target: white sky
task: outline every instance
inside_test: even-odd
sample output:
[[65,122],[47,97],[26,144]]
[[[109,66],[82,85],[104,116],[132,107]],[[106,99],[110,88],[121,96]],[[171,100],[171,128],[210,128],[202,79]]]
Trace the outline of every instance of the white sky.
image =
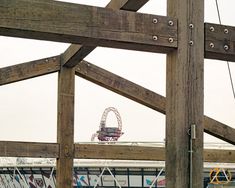
[[[11,84],[0,87],[0,140],[10,140],[52,142],[56,142],[57,90],[57,73]],[[91,135],[98,130],[100,119],[104,109],[110,106],[116,107],[122,116],[124,134],[119,141],[162,141],[165,137],[165,116],[148,108],[100,87],[89,82],[81,78],[76,77],[75,116],[75,142],[82,141],[90,141]],[[159,54],[104,48],[98,48],[85,59],[92,63],[106,69],[158,93],[165,96],[165,55]],[[205,91],[204,95],[205,99],[204,110],[206,115],[235,128],[235,101],[233,97],[226,62],[211,60],[205,60]],[[70,45],[68,44],[4,37],[0,37],[0,52],[1,56],[0,67],[3,67],[60,54]],[[221,13],[222,23],[235,26],[234,11],[235,4],[234,0],[219,0]],[[166,15],[166,0],[151,0],[138,12],[162,15]],[[215,0],[205,0],[205,21],[209,22],[218,23]],[[73,2],[104,7],[108,2],[108,0],[73,0]],[[111,112],[108,117],[108,126],[117,126],[116,119]],[[221,141],[205,134],[205,142],[212,141],[221,142]],[[230,63],[232,74],[235,82],[235,67],[234,63]]]

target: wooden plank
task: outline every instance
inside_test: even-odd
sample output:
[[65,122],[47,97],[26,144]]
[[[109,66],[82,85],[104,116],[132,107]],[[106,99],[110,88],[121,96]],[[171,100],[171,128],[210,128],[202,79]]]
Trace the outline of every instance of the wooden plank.
[[[161,161],[165,161],[165,148],[163,147],[158,147],[136,146],[130,146],[116,145],[94,144],[75,144],[75,158],[82,159],[104,159],[127,160],[144,160]],[[235,161],[235,150],[230,150],[208,149],[204,149],[204,162],[228,163],[234,163]]]
[[234,145],[235,145],[235,129],[228,126],[224,124],[206,116],[204,116],[204,131],[209,134],[225,141]]
[[235,150],[227,150],[211,149],[205,149],[204,152],[204,162],[208,162],[225,163],[235,163]]
[[[142,160],[165,161],[165,147],[157,147],[135,146],[108,145],[96,144],[75,144],[74,158],[83,159],[105,159],[128,160]],[[59,145],[56,143],[50,143],[28,142],[4,141],[0,141],[0,157],[17,157],[48,158],[58,158],[59,154]],[[204,149],[204,162],[232,163],[235,163],[235,151],[233,150]]]
[[[10,0],[6,1],[0,1],[0,35],[9,36],[63,42],[79,44],[85,44],[88,46],[101,46],[137,50],[164,53],[168,52],[177,47],[177,24],[170,26],[167,21],[172,20],[176,23],[175,19],[164,16],[136,13],[128,11],[107,9],[103,8],[55,1],[46,3],[44,2],[25,0]],[[153,19],[157,18],[158,20],[157,24],[153,23]],[[168,41],[170,37],[174,39],[172,43]],[[157,34],[158,41],[152,38]]]
[[[62,65],[70,67],[72,67],[76,65],[91,52],[97,47],[95,46],[89,46],[83,45],[73,44],[69,46],[69,47],[62,55]],[[119,9],[131,11],[136,11],[149,1],[150,0],[121,0],[117,1],[115,0],[111,0],[109,4],[105,7],[115,10],[117,10]]]
[[121,77],[103,69],[83,60],[76,68],[76,75],[77,75],[83,78],[101,86],[114,92],[128,98],[146,106],[155,110],[162,113],[165,113],[165,99],[164,97],[153,92],[141,86],[127,80]]
[[223,25],[214,24],[210,23],[205,23],[205,58],[222,60],[229,61],[235,61],[235,27]]
[[[83,60],[76,68],[76,75],[90,81],[125,97],[141,104],[159,112],[165,114],[166,110],[166,98],[137,84],[136,84],[108,71],[96,66],[89,62]],[[209,134],[232,144],[235,144],[235,129],[215,120],[208,117],[204,115],[204,131]]]
[[0,86],[3,85],[32,78],[39,76],[45,75],[47,74],[56,72],[60,70],[60,56],[53,56],[55,57],[50,57],[25,63],[15,65],[7,67],[1,68],[0,69]]
[[[167,15],[178,18],[178,49],[173,52],[167,54],[167,66],[166,70],[167,74],[166,87],[166,161],[166,188],[180,188],[184,187],[199,188],[203,187],[203,101],[204,103],[203,96],[204,51],[204,0],[167,0]],[[195,130],[196,138],[191,141],[188,133],[191,125],[195,125]],[[190,148],[190,143],[192,143],[192,148]],[[193,153],[189,154],[191,150]]]
[[42,143],[28,142],[24,142],[6,141],[0,141],[0,156],[3,157],[34,157],[41,158],[39,157],[48,158],[58,158],[59,148],[58,144],[54,143]]
[[73,167],[74,145],[74,104],[75,82],[75,72],[74,68],[70,68],[62,67],[59,73],[58,80],[59,80],[58,85],[58,112],[57,119],[58,117],[57,124],[57,141],[60,147],[59,157],[57,159],[57,175],[56,179],[57,183],[56,187],[61,188],[72,188]]
[[105,7],[110,8],[116,10],[118,9],[132,11],[136,11],[138,10],[148,2],[150,0],[121,0],[117,1],[115,0],[111,0],[107,6]]
[[84,159],[106,159],[127,160],[160,160],[158,161],[164,160],[164,156],[165,156],[164,152],[164,148],[147,147],[131,146],[112,145],[94,144],[75,144],[75,158]]

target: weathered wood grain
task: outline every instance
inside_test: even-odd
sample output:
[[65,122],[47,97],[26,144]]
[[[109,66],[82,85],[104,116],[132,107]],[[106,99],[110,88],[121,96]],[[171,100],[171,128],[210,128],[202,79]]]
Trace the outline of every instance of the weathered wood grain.
[[0,86],[2,85],[9,84],[14,82],[21,81],[26,79],[33,78],[39,76],[45,75],[47,74],[56,72],[60,70],[60,56],[53,56],[55,57],[50,57],[43,59],[33,61],[25,63],[15,65],[7,67],[0,68]]
[[[72,67],[76,65],[91,52],[97,47],[95,46],[89,46],[83,45],[73,44],[69,46],[69,47],[62,55],[62,65],[70,67]],[[149,1],[150,0],[111,0],[109,4],[105,7],[115,10],[117,10],[119,9],[131,11],[136,11]]]
[[132,11],[136,11],[138,10],[148,2],[150,0],[121,0],[117,1],[115,0],[111,0],[107,6],[105,7],[110,8],[116,10],[118,9]]
[[46,158],[57,158],[59,153],[59,148],[58,144],[54,143],[42,143],[30,142],[26,142],[6,141],[0,141],[0,156],[3,157],[32,157],[41,158],[39,157]]
[[[175,19],[163,16],[159,16],[147,14],[136,13],[128,11],[108,9],[83,5],[61,2],[56,1],[52,2],[44,2],[25,0],[10,0],[6,1],[0,1],[0,35],[27,38],[81,44],[85,44],[88,46],[100,46],[138,50],[166,53],[177,47],[177,24],[170,26],[167,24],[169,19],[176,21]],[[153,21],[154,17],[158,19],[158,23],[154,25]],[[174,42],[170,43],[168,39],[170,37],[174,38]],[[158,40],[153,40],[154,35],[158,35]]]
[[205,58],[222,60],[235,62],[235,27],[223,25],[214,24],[210,23],[205,23]]
[[60,70],[58,77],[58,112],[57,119],[58,117],[57,124],[57,140],[60,149],[59,153],[59,157],[57,159],[57,174],[56,179],[58,188],[72,188],[73,167],[74,147],[74,104],[75,82],[75,72],[74,68],[70,68],[62,67]]
[[77,75],[94,83],[99,85],[128,98],[153,109],[162,113],[166,112],[165,111],[165,98],[141,86],[127,80],[121,77],[103,69],[83,60],[76,68],[76,75]]
[[84,159],[109,159],[126,160],[130,160],[128,159],[135,160],[160,160],[158,161],[164,160],[165,156],[164,151],[166,150],[163,148],[148,147],[130,146],[113,145],[95,144],[75,144],[75,158]]
[[[204,90],[203,91],[204,76],[204,0],[167,0],[167,15],[178,18],[178,48],[173,52],[167,54],[167,64],[166,97],[166,153],[166,188],[180,188],[187,187],[196,188],[203,187],[203,116]],[[192,149],[190,149],[190,137],[188,133],[191,125],[195,125],[196,138],[192,142]],[[193,150],[192,156],[188,151]]]
[[228,126],[224,124],[209,117],[205,116],[204,117],[204,131],[209,134],[218,138],[222,140],[232,144],[235,145],[235,129]]
[[[75,144],[75,158],[82,159],[104,159],[127,160],[144,160],[161,161],[165,161],[165,148],[163,147],[158,147],[136,146],[127,146],[117,145],[95,144],[81,144],[77,143],[79,144]],[[235,150],[230,150],[208,149],[204,149],[204,162],[228,163],[232,163],[235,162]]]

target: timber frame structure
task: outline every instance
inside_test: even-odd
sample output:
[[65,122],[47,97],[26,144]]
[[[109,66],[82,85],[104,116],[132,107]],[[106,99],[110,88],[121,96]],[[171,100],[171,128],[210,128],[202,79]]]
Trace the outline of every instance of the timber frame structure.
[[[235,27],[208,23],[204,23],[204,0],[167,0],[167,16],[163,16],[135,13],[140,8],[149,0],[111,0],[106,8],[101,8],[55,1],[51,0],[0,0],[0,35],[70,43],[73,43],[63,54],[56,56],[24,63],[0,69],[0,85],[3,85],[51,73],[58,72],[58,110],[57,143],[41,143],[0,141],[0,156],[9,157],[43,157],[57,158],[57,188],[72,188],[72,171],[74,158],[99,159],[166,160],[166,170],[167,188],[197,188],[202,187],[202,179],[203,161],[212,162],[235,162],[235,151],[223,150],[203,150],[203,131],[207,133],[235,145],[235,129],[203,115],[203,76],[204,58],[235,61]],[[166,115],[166,149],[159,148],[128,146],[98,145],[74,144],[74,101],[75,75],[79,76]],[[100,46],[161,53],[167,54],[167,77],[166,98],[134,83],[83,60],[96,46]],[[188,132],[194,128],[196,139],[190,139]],[[191,141],[193,153],[189,155]]]

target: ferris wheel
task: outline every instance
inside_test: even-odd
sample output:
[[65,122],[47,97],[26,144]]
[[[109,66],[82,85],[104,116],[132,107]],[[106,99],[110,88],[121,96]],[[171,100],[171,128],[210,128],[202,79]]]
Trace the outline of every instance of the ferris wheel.
[[[121,117],[119,113],[116,108],[112,107],[109,107],[105,109],[102,115],[98,131],[92,135],[91,140],[92,142],[97,137],[99,141],[117,141],[123,133],[122,130],[122,122]],[[108,115],[111,111],[112,112],[115,114],[117,121],[118,126],[116,127],[108,127],[106,126],[106,122]]]

